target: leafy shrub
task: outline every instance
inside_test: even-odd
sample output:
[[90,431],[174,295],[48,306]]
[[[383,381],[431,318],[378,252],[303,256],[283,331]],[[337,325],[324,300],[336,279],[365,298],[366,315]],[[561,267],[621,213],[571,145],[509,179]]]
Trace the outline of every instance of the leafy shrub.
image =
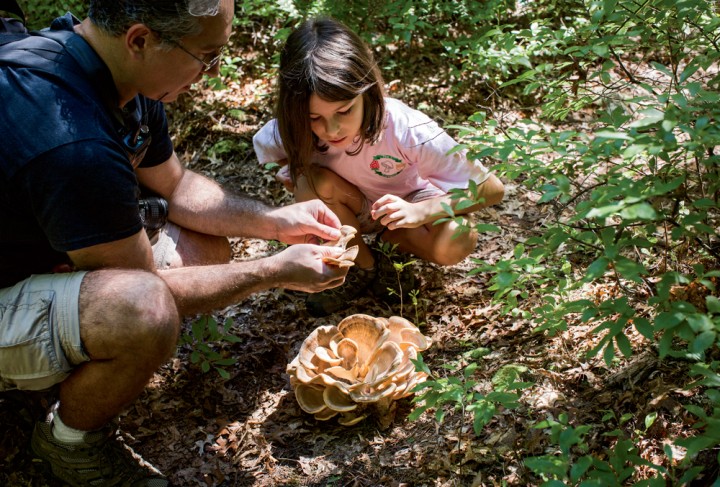
[[[633,329],[655,347],[661,357],[680,357],[696,362],[692,372],[703,377],[694,385],[705,385],[708,408],[686,406],[700,421],[697,437],[677,441],[697,452],[720,445],[717,433],[718,401],[717,356],[720,327],[717,284],[720,240],[718,156],[714,153],[720,141],[718,92],[718,21],[712,2],[689,0],[681,2],[605,0],[585,3],[584,14],[560,30],[545,28],[554,22],[547,18],[530,27],[536,48],[530,53],[528,69],[504,81],[500,88],[535,98],[544,118],[519,120],[513,127],[503,127],[488,113],[477,113],[461,132],[473,156],[494,160],[496,170],[539,194],[539,203],[551,207],[551,216],[540,233],[516,248],[513,258],[497,262],[476,262],[476,272],[490,272],[496,301],[532,320],[538,332],[554,333],[576,323],[592,324],[599,340],[587,355],[601,355],[609,367],[619,356],[628,357],[634,353],[628,336]],[[573,471],[613,472],[615,483],[629,480],[622,469],[602,464],[595,458],[570,456],[562,447],[563,457],[539,457],[528,462],[544,478],[579,480]],[[612,283],[618,294],[605,297],[569,297],[588,283]],[[631,465],[643,463],[633,445],[625,441],[616,445],[615,455]],[[540,424],[579,440],[588,428],[545,422]],[[529,285],[543,296],[543,304],[532,309],[521,309]],[[569,118],[589,106],[598,115],[590,124],[573,123]],[[582,256],[587,260],[570,268],[573,256]],[[525,31],[517,31],[516,39],[526,39]]]
[[218,351],[214,348],[239,342],[243,340],[229,331],[234,322],[229,317],[221,326],[213,316],[204,315],[192,322],[191,329],[180,337],[180,345],[186,345],[191,348],[190,361],[194,364],[199,364],[202,372],[206,373],[213,369],[224,379],[230,379],[230,374],[226,368],[237,364],[237,358]]
[[61,16],[68,12],[72,13],[79,18],[84,18],[87,12],[87,1],[76,0],[59,2],[52,2],[45,0],[19,0],[19,4],[23,9],[26,15],[28,28],[37,29],[47,27],[54,18]]
[[[477,361],[469,361],[466,366],[459,362],[441,365],[452,374],[446,377],[435,377],[425,363],[421,354],[414,362],[417,370],[428,373],[429,379],[413,388],[416,395],[413,399],[413,403],[419,404],[409,416],[409,420],[414,420],[429,409],[435,409],[435,420],[442,422],[447,412],[444,406],[449,405],[460,410],[463,418],[467,412],[473,417],[473,429],[478,436],[482,430],[492,419],[496,413],[504,409],[513,409],[519,406],[519,394],[515,392],[529,387],[530,383],[518,381],[520,374],[525,371],[524,367],[511,365],[500,368],[492,378],[493,390],[485,394],[479,390],[479,384],[473,377],[479,366]],[[469,359],[478,359],[490,352],[485,349],[474,349],[464,355]],[[453,373],[462,372],[459,377]]]

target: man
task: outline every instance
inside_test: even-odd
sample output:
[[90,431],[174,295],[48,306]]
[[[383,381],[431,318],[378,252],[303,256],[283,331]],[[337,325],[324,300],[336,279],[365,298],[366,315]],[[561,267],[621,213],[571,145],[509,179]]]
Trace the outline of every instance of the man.
[[[342,284],[347,270],[324,264],[324,257],[338,257],[341,250],[307,243],[340,237],[338,218],[318,200],[276,209],[227,191],[210,180],[183,167],[172,148],[162,103],[175,99],[206,73],[217,75],[220,55],[231,34],[234,0],[92,0],[87,19],[79,23],[67,15],[53,24],[56,32],[68,31],[60,48],[46,47],[51,38],[21,40],[0,50],[0,195],[0,390],[16,389],[38,390],[59,384],[59,402],[33,432],[31,448],[56,476],[69,485],[167,486],[165,478],[142,469],[114,438],[111,421],[139,395],[154,372],[174,353],[182,317],[230,305],[257,291],[278,286],[312,293]],[[275,239],[294,245],[275,255],[249,262],[231,262],[227,235]],[[140,188],[168,201],[169,223],[153,235],[143,227],[138,209]]]

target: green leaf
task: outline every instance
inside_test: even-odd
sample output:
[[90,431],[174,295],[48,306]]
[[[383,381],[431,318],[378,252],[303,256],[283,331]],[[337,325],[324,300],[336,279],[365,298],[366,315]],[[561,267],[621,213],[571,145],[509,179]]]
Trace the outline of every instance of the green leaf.
[[694,60],[687,65],[679,77],[679,83],[683,83],[699,69],[701,65]]
[[573,482],[578,482],[582,476],[586,473],[592,464],[592,457],[588,455],[578,458],[576,462],[571,466],[570,474]]
[[662,312],[655,317],[655,325],[656,329],[661,330],[670,329],[675,327],[685,320],[685,315],[678,312]]
[[475,371],[476,371],[478,367],[477,363],[473,362],[468,365],[465,369],[463,374],[466,379],[473,375]]
[[615,341],[619,349],[626,358],[632,357],[632,347],[629,340],[623,333],[619,333],[619,334],[615,336]]
[[474,227],[477,232],[480,233],[491,233],[489,232],[499,233],[501,232],[501,228],[495,225],[491,224],[476,224]]
[[603,275],[607,268],[610,262],[608,258],[603,256],[596,260],[588,266],[586,277],[589,279],[596,279]]
[[235,365],[237,362],[237,358],[225,358],[227,359],[222,359],[214,361],[214,365],[219,366],[228,366]]
[[620,256],[615,260],[615,268],[622,277],[637,282],[641,282],[641,275],[647,274],[646,268],[641,264],[633,260]]
[[424,362],[424,360],[422,354],[418,353],[417,355],[417,359],[410,359],[412,363],[413,363],[415,367],[415,371],[419,372],[423,372],[431,376],[431,372],[427,365]]
[[419,407],[415,409],[407,416],[410,421],[414,421],[418,419],[426,410],[430,408],[429,406],[425,405]]
[[445,202],[441,202],[441,206],[444,212],[450,216],[454,218],[455,214],[454,210],[452,206]]
[[665,116],[664,112],[661,111],[654,108],[649,108],[651,109],[642,110],[638,112],[642,117],[642,118],[628,125],[631,128],[644,128],[655,124],[663,120]]
[[606,365],[610,367],[615,357],[615,351],[613,342],[609,341],[603,351],[603,359]]
[[651,427],[654,423],[657,417],[657,412],[652,412],[648,414],[647,414],[644,421],[645,425],[645,429],[647,429]]
[[623,209],[623,204],[618,203],[611,204],[593,208],[587,213],[586,218],[604,218],[610,215],[616,214]]
[[715,314],[720,314],[720,299],[714,296],[710,295],[709,294],[706,298],[706,305],[709,312]]
[[620,216],[627,219],[636,220],[653,220],[657,219],[657,213],[653,207],[649,204],[645,202],[635,204],[625,208],[620,211]]
[[649,321],[645,318],[641,317],[634,317],[633,320],[633,324],[639,333],[644,337],[649,340],[654,340],[654,331],[652,326]]
[[624,140],[633,141],[634,138],[625,133],[611,130],[600,130],[595,132],[595,136],[599,139]]
[[713,330],[708,330],[700,333],[692,343],[690,349],[691,352],[696,353],[701,353],[710,348],[714,345],[717,337],[717,333]]

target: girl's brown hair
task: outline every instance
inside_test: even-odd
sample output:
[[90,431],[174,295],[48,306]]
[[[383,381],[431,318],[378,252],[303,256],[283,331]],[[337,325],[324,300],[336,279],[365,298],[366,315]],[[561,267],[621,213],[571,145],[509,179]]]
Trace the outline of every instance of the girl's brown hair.
[[288,158],[292,180],[296,181],[298,175],[304,172],[309,177],[308,169],[313,151],[325,152],[328,146],[322,146],[310,128],[309,103],[311,95],[315,94],[326,102],[350,101],[359,95],[363,95],[364,111],[358,148],[349,154],[357,154],[366,142],[373,143],[379,139],[384,124],[385,112],[383,80],[371,51],[361,38],[343,24],[331,18],[318,18],[306,21],[290,34],[281,53],[279,75],[279,89],[276,113],[279,135]]

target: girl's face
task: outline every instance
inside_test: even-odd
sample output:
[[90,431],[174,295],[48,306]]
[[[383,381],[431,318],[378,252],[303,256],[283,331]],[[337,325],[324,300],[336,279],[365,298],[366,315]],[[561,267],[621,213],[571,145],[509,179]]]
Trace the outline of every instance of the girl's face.
[[317,94],[312,94],[309,103],[309,116],[313,133],[320,139],[337,148],[346,149],[351,146],[360,132],[363,120],[363,99],[362,94],[348,101],[330,102],[322,99]]

